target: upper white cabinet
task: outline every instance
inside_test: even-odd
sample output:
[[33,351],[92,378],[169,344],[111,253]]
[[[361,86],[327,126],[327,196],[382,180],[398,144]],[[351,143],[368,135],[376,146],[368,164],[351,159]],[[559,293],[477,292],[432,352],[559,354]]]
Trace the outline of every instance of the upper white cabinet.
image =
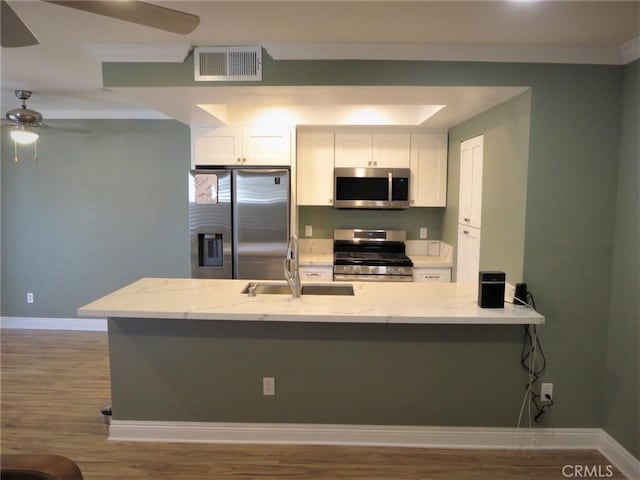
[[301,131],[297,133],[297,204],[302,205],[333,205],[334,149],[334,131]]
[[410,133],[374,133],[372,140],[373,148],[372,155],[373,167],[398,168],[410,168]]
[[464,225],[476,228],[481,228],[482,186],[483,158],[483,135],[461,142],[460,179],[459,208],[459,218],[458,223]]
[[410,162],[410,133],[375,133],[370,131],[366,132],[337,131],[335,135],[335,167],[362,168],[409,168]]
[[191,127],[192,166],[201,165],[213,165],[217,166],[242,165],[278,166],[291,164],[291,130],[287,128],[247,127],[226,126],[217,128],[207,127]]
[[447,193],[447,144],[448,140],[446,132],[430,132],[426,133],[411,134],[411,154],[410,158],[411,178],[411,206],[418,207],[446,207]]

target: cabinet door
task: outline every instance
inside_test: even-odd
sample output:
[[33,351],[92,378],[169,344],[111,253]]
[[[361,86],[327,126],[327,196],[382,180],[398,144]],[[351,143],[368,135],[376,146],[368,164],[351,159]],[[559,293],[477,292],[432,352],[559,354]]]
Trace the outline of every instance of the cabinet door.
[[413,282],[451,282],[451,268],[418,267],[414,267],[413,272]]
[[204,127],[192,127],[191,131],[192,151],[192,167],[199,165],[214,165],[219,166],[240,164],[242,156],[242,134],[241,129],[234,127],[222,127],[218,128]]
[[483,136],[481,135],[461,143],[460,187],[459,202],[459,223],[476,228],[481,228],[482,184],[483,158]]
[[372,155],[372,133],[363,133],[335,132],[335,167],[364,168],[368,168],[372,167],[373,158]]
[[406,133],[374,133],[372,137],[372,143],[373,147],[372,154],[372,167],[399,168],[410,168],[410,134]]
[[297,204],[302,205],[333,205],[334,141],[334,132],[299,132],[297,139]]
[[456,271],[456,282],[477,282],[479,273],[480,247],[480,229],[475,228],[464,225],[458,225],[458,245]]
[[250,127],[243,129],[242,142],[242,165],[280,166],[291,164],[291,130],[287,128],[277,128]]
[[411,134],[411,206],[420,207],[446,207],[447,181],[447,134],[442,132]]
[[301,281],[333,281],[333,266],[300,266],[299,269],[300,273]]

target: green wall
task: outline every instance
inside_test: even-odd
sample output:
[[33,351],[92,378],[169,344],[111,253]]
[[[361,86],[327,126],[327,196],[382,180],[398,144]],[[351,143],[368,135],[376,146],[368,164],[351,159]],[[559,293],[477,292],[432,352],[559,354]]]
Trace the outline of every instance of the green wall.
[[531,91],[519,96],[493,108],[449,130],[448,194],[446,211],[443,221],[443,240],[457,247],[459,204],[460,160],[460,142],[483,134],[483,184],[480,270],[499,270],[507,273],[507,281],[513,284],[523,281],[524,250],[526,215],[527,169],[528,169]]
[[[553,382],[556,403],[542,425],[561,427],[598,427],[603,425],[605,364],[615,370],[637,360],[637,353],[628,351],[619,359],[607,358],[616,208],[622,113],[622,67],[614,66],[432,62],[345,61],[274,61],[267,58],[264,68],[265,85],[425,85],[526,86],[531,88],[529,154],[523,276],[548,322],[539,330],[549,366],[542,380]],[[56,292],[66,305],[39,314],[70,314],[77,305],[131,280],[149,273],[187,275],[186,205],[178,190],[188,166],[188,132],[175,127],[181,140],[164,143],[164,138],[143,122],[134,137],[143,153],[156,145],[160,159],[177,161],[165,179],[173,188],[141,190],[127,179],[138,154],[127,150],[114,155],[105,147],[93,150],[93,157],[100,151],[104,162],[123,156],[130,169],[121,168],[122,186],[109,182],[116,190],[105,196],[95,209],[95,229],[123,197],[128,209],[137,201],[146,206],[140,212],[148,214],[161,208],[171,245],[149,242],[149,233],[157,234],[160,229],[136,224],[133,219],[122,226],[135,230],[135,235],[122,230],[105,229],[102,236],[92,236],[90,253],[98,252],[112,270],[123,268],[128,274],[102,280],[98,269],[85,266],[94,257],[85,249],[82,256],[65,255],[65,246],[81,233],[77,226],[68,233],[60,226],[70,222],[64,208],[81,209],[75,204],[88,195],[73,193],[68,184],[73,173],[50,169],[45,177],[25,176],[7,181],[6,169],[13,168],[3,156],[3,314],[26,314],[26,309],[6,297],[23,297],[27,280],[39,277],[62,284],[63,275],[52,276],[43,262],[64,259],[79,264],[72,270],[85,272],[83,285],[77,280],[70,292]],[[453,327],[431,337],[435,328],[428,326],[415,351],[431,348],[430,337],[445,361],[430,356],[393,355],[390,362],[376,360],[377,377],[361,380],[358,363],[364,359],[346,353],[336,378],[322,374],[312,376],[316,394],[330,404],[339,393],[336,386],[369,381],[368,391],[382,378],[391,378],[408,371],[414,380],[444,380],[430,383],[440,394],[421,398],[407,422],[435,424],[466,423],[493,425],[514,425],[526,377],[518,369],[520,340],[517,326],[505,334],[502,329],[477,327],[467,330]],[[173,84],[171,78],[188,79],[192,72],[189,65],[103,65],[105,87]],[[306,344],[315,355],[307,361],[322,364],[325,360],[313,345],[320,345],[327,335],[313,328],[302,335],[301,343],[277,343],[270,354],[285,366],[297,361],[297,354]],[[371,414],[367,420],[383,423],[396,420],[403,401],[384,395],[358,399]],[[487,395],[478,394],[477,383],[465,384],[468,361],[486,368],[479,378],[499,384],[500,392],[487,408]],[[23,205],[32,205],[25,213],[35,212],[35,198],[63,181],[67,187],[53,202],[40,202],[38,229],[23,216]],[[264,357],[250,348],[241,342],[243,355],[233,366],[239,376],[248,375]],[[62,247],[46,258],[33,256],[41,234],[48,231]],[[173,358],[191,354],[202,340],[185,336],[171,351]],[[611,418],[611,433],[629,449],[635,448]],[[130,249],[114,248],[110,234],[129,236]],[[150,245],[153,261],[137,263],[136,254]],[[392,335],[395,345],[386,345],[382,352],[397,351],[404,340]],[[614,278],[622,278],[629,267],[621,262]],[[265,419],[271,417],[266,404],[263,410],[251,413]],[[284,335],[293,335],[300,326],[283,326]],[[254,337],[267,334],[261,328],[245,333]],[[318,418],[309,408],[306,414],[321,422],[335,417]],[[167,197],[152,203],[147,199],[151,194]],[[339,329],[331,333],[335,342],[345,332]],[[154,270],[168,255],[170,259],[163,269]],[[19,251],[19,264],[7,252]],[[132,362],[137,359],[135,347],[129,354]],[[73,159],[73,149],[60,149]],[[111,145],[115,150],[120,145],[115,138]],[[428,369],[427,377],[421,377],[421,369]],[[139,220],[145,216],[125,213]]]
[[[14,316],[57,317],[75,317],[78,307],[143,276],[186,276],[190,275],[187,208],[187,174],[189,166],[189,129],[178,122],[165,120],[82,120],[91,130],[86,134],[46,131],[38,142],[39,162],[33,162],[33,148],[23,147],[19,150],[20,163],[13,163],[13,144],[4,128],[2,146],[2,314]],[[25,301],[26,292],[34,292],[35,302],[29,305]]]
[[638,458],[640,458],[640,328],[640,302],[639,298],[640,252],[640,150],[640,60],[625,67],[624,73],[622,125],[619,173],[612,275],[610,319],[609,323],[604,390],[604,428]]
[[441,239],[442,218],[444,214],[444,208],[411,208],[404,210],[365,210],[335,209],[329,206],[303,206],[298,209],[299,217],[298,222],[299,238],[305,238],[305,225],[313,225],[313,238],[333,238],[333,229],[338,228],[361,228],[406,230],[408,240],[419,240],[419,227],[428,227],[428,239],[433,240]]

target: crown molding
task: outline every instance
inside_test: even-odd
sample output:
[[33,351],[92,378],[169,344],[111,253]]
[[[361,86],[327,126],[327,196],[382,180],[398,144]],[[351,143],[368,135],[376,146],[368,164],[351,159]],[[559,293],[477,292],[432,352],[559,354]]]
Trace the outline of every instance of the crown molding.
[[627,64],[640,58],[640,37],[636,37],[636,38],[622,45],[620,49],[621,51],[621,56],[622,64]]
[[101,62],[144,63],[182,63],[189,54],[192,48],[192,44],[85,44],[83,47]]
[[458,61],[481,62],[589,64],[621,65],[620,47],[551,47],[484,45],[439,45],[417,44],[340,44],[336,43],[318,44],[291,44],[274,43],[262,45],[275,60],[390,60],[421,61]]

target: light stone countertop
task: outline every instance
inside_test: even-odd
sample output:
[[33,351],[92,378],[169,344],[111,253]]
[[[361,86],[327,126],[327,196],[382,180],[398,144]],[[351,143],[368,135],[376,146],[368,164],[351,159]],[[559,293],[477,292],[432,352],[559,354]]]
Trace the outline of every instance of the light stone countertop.
[[355,296],[304,295],[296,299],[288,295],[259,294],[253,297],[241,293],[248,280],[236,280],[164,278],[144,278],[78,309],[78,317],[117,317],[177,319],[348,323],[438,324],[544,324],[544,317],[528,307],[506,304],[504,309],[482,309],[477,306],[477,284],[353,282]]

